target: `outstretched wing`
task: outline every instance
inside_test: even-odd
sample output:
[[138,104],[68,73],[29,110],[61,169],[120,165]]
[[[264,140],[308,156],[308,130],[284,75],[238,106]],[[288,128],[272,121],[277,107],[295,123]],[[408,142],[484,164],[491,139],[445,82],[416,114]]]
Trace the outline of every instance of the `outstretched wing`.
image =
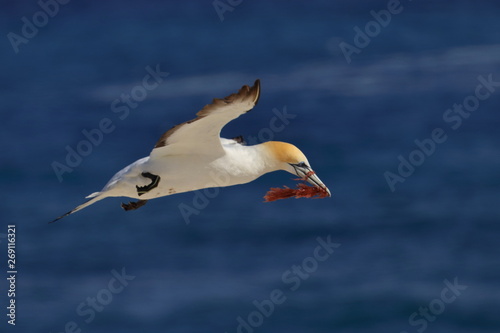
[[236,93],[230,95],[222,99],[214,99],[212,103],[207,105],[197,113],[197,117],[191,120],[175,126],[162,135],[151,153],[151,158],[159,158],[166,155],[183,154],[209,154],[215,156],[224,154],[220,139],[220,134],[221,130],[227,123],[252,109],[257,104],[260,94],[260,80],[256,80],[252,87],[245,85]]

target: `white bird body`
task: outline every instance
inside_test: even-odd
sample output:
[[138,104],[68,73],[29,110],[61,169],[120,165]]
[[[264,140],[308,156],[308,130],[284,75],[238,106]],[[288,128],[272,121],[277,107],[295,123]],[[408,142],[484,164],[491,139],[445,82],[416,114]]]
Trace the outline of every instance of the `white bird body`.
[[241,138],[230,139],[220,138],[220,131],[225,124],[251,109],[257,102],[260,95],[260,83],[258,79],[253,87],[243,86],[239,92],[222,99],[214,99],[213,103],[206,106],[197,114],[197,118],[174,127],[162,136],[149,156],[139,159],[116,173],[102,190],[86,197],[90,200],[61,216],[54,221],[73,213],[107,197],[130,197],[140,201],[121,205],[126,210],[135,209],[145,204],[147,200],[169,195],[213,187],[224,187],[251,182],[266,173],[278,170],[284,170],[305,178],[310,182],[329,191],[309,166],[307,159],[299,149],[288,143],[271,141],[252,146],[247,146],[241,143]]
[[[192,154],[164,156],[164,160],[153,160],[148,156],[138,160],[124,168],[114,175],[102,191],[91,194],[88,198],[100,195],[104,197],[115,197],[124,196],[132,198],[145,200],[173,194],[187,192],[210,187],[222,187],[247,183],[272,170],[271,164],[262,151],[264,147],[260,146],[244,146],[237,143],[232,140],[220,138],[226,153],[222,156],[215,158],[210,155]],[[136,186],[147,186],[151,181],[140,174],[145,170],[159,176],[161,181],[157,187],[140,196],[137,191]]]

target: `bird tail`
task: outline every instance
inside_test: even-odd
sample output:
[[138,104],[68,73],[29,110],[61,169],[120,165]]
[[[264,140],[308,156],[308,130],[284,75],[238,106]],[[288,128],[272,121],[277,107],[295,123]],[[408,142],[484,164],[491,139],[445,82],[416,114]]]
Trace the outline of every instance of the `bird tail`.
[[62,215],[50,222],[48,223],[53,223],[59,220],[84,208],[95,203],[96,202],[105,198],[109,196],[107,195],[106,195],[101,192],[95,192],[86,197],[86,198],[90,199],[89,200],[82,204],[76,207],[70,211]]

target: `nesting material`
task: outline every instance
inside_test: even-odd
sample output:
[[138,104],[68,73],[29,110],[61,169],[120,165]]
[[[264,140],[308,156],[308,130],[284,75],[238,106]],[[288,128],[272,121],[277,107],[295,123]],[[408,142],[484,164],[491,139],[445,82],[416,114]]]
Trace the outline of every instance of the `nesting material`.
[[324,198],[329,196],[327,191],[320,187],[315,187],[309,186],[304,183],[299,183],[296,189],[289,188],[285,185],[284,188],[271,188],[264,197],[265,202],[269,202],[281,199],[285,199],[293,197],[297,198]]

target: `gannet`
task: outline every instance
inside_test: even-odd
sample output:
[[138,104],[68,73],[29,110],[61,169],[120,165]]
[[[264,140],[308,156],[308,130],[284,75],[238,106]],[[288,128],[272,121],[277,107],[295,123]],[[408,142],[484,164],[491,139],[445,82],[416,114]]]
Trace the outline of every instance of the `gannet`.
[[248,183],[267,173],[282,170],[298,176],[324,191],[328,197],[331,193],[312,169],[305,155],[294,145],[283,142],[272,141],[250,146],[245,145],[241,136],[231,139],[221,138],[220,133],[223,127],[232,120],[249,111],[257,104],[260,96],[260,80],[256,80],[253,86],[244,85],[238,92],[221,99],[213,99],[212,103],[205,106],[197,113],[195,118],[173,127],[162,135],[154,147],[149,156],[140,159],[122,169],[113,176],[101,191],[86,196],[89,200],[52,221],[54,222],[108,197],[127,197],[139,200],[121,204],[122,208],[128,211],[141,207],[150,199],[212,187],[223,187]]

